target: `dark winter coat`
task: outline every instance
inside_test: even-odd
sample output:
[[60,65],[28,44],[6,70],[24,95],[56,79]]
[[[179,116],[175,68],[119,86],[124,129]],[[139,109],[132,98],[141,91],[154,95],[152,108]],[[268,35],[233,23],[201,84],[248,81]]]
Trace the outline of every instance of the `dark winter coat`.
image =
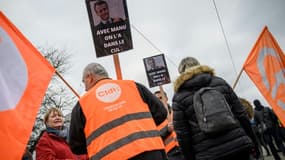
[[36,147],[36,159],[39,160],[52,160],[59,159],[57,160],[64,159],[78,159],[77,156],[74,155],[70,149],[65,139],[56,135],[45,131],[38,142],[37,146]]
[[[186,159],[197,160],[212,160],[224,158],[240,152],[249,152],[253,144],[251,138],[249,136],[255,139],[245,108],[241,104],[238,98],[230,86],[221,78],[214,76],[214,70],[206,66],[197,66],[192,69],[187,70],[178,77],[174,84],[175,93],[173,99],[173,110],[174,114],[173,121],[179,144]],[[202,87],[208,87],[206,86],[214,88],[223,94],[232,108],[233,114],[240,123],[242,127],[237,126],[220,135],[210,136],[205,135],[200,129],[198,125],[193,106],[193,94]]]
[[271,109],[260,104],[257,104],[254,110],[254,118],[258,126],[259,125],[263,122],[264,123],[265,123],[268,128],[277,128],[278,126],[278,119],[277,117]]

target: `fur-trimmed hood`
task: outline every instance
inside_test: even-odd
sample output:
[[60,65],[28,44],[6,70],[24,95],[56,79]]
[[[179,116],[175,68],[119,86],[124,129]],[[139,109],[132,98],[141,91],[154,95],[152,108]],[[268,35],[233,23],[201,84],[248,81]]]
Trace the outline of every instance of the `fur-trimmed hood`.
[[186,81],[193,78],[195,76],[202,73],[210,73],[211,75],[215,75],[214,70],[211,68],[207,66],[203,65],[197,65],[199,66],[192,67],[188,69],[185,70],[185,72],[181,73],[179,77],[175,80],[174,85],[174,91],[177,92],[181,85]]

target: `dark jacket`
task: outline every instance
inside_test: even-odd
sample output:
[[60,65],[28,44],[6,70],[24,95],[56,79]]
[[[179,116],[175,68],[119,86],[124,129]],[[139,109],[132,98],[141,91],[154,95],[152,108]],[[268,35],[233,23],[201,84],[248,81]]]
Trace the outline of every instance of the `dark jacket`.
[[[75,107],[73,108],[71,116],[70,131],[70,146],[73,153],[78,154],[85,154],[87,153],[86,142],[84,131],[85,124],[86,120],[80,105],[80,103],[77,103]],[[156,125],[158,125],[164,121],[166,119],[167,115],[167,111],[164,107],[164,106],[158,98],[154,95],[144,86],[138,83],[136,83],[136,85],[141,96],[143,100],[149,107],[151,113]]]
[[[181,74],[175,82],[174,85],[175,93],[173,99],[173,110],[174,114],[173,121],[179,144],[186,159],[206,160],[212,160],[224,158],[240,152],[249,152],[252,146],[252,142],[249,136],[255,139],[245,108],[241,104],[238,98],[230,86],[221,78],[214,76],[214,70],[206,66],[198,66]],[[220,135],[210,136],[204,134],[200,129],[198,125],[193,106],[193,94],[202,87],[212,87],[222,93],[232,108],[232,112],[242,127],[237,126]]]
[[265,123],[268,128],[274,128],[278,127],[278,119],[277,117],[271,109],[267,107],[265,107],[259,103],[255,103],[254,116],[254,118],[256,122],[257,126],[261,124],[261,122]]
[[69,147],[69,146],[64,138],[62,138],[54,134],[44,131],[44,132],[37,144],[36,149],[36,159],[38,160],[42,160],[67,159],[77,159],[77,156],[73,154]]

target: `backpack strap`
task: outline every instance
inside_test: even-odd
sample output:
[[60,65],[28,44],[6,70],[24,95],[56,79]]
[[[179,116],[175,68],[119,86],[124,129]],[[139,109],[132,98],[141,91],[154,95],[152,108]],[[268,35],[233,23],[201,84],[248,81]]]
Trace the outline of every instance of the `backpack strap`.
[[197,94],[200,94],[206,91],[207,90],[214,89],[211,87],[204,87],[200,88],[197,92],[199,93]]

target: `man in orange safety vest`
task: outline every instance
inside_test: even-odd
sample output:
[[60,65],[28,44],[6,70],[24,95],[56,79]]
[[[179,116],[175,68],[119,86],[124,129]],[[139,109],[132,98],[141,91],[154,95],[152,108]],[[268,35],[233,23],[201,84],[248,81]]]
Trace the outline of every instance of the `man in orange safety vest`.
[[128,159],[133,160],[165,160],[166,156],[164,148],[164,145],[156,126],[163,122],[167,115],[167,111],[159,100],[143,85],[130,80],[113,80],[109,78],[108,74],[103,66],[97,63],[90,63],[84,69],[82,79],[87,93],[81,97],[79,101],[73,109],[71,114],[70,135],[70,147],[75,154],[84,154],[88,153],[89,158],[93,160],[109,160],[111,159],[124,160]]

